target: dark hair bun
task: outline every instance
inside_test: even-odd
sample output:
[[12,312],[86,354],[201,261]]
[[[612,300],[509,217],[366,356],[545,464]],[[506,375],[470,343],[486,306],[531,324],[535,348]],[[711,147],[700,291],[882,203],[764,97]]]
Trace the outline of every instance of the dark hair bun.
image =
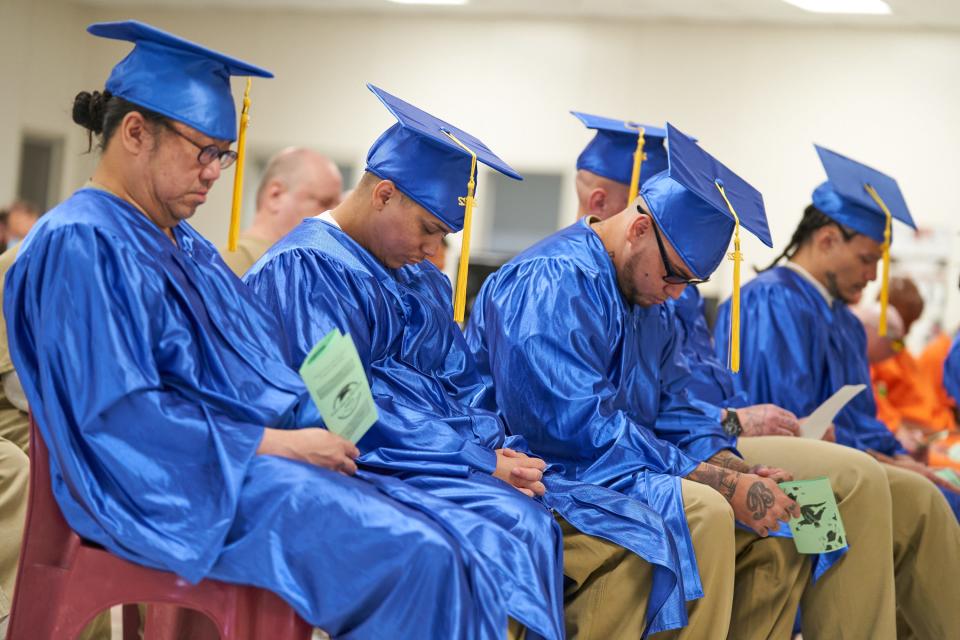
[[102,133],[107,102],[112,95],[107,91],[101,92],[95,91],[91,93],[82,90],[75,98],[72,113],[73,121],[94,134]]

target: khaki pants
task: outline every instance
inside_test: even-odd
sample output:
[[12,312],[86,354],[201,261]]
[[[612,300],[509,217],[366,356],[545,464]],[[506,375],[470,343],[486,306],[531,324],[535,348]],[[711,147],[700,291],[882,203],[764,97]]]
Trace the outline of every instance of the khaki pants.
[[29,459],[17,445],[0,437],[0,618],[9,615],[18,563],[19,554],[25,519],[28,495],[29,471]]
[[960,526],[943,496],[933,483],[916,473],[884,464],[880,465],[886,473],[892,500],[893,514],[893,550],[898,620],[901,638],[917,638],[923,640],[935,640],[960,637]]
[[768,436],[739,439],[738,447],[748,464],[764,464],[782,468],[792,473],[797,480],[825,476],[831,480],[850,545],[847,554],[816,582],[807,586],[801,600],[804,640],[847,639],[880,640],[896,638],[891,503],[882,466],[865,453],[831,443],[800,438]]
[[581,532],[558,516],[564,539],[564,569],[565,581],[564,604],[567,637],[572,640],[610,640],[618,638],[640,638],[645,625],[645,615],[652,578],[652,567],[645,561],[628,550],[613,543]]
[[656,634],[657,639],[714,639],[726,637],[738,640],[789,638],[794,616],[803,586],[809,573],[809,564],[795,553],[792,541],[773,538],[763,538],[735,527],[732,508],[720,494],[709,487],[682,479],[683,499],[705,597],[687,604],[690,624],[683,629]]

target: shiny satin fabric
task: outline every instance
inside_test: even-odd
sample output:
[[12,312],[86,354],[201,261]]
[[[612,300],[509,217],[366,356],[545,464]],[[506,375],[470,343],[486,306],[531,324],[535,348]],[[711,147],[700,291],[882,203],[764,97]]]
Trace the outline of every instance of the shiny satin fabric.
[[[739,408],[749,405],[745,391],[735,389],[734,374],[720,362],[714,350],[713,340],[709,331],[704,313],[704,303],[696,286],[687,286],[677,301],[668,301],[668,305],[673,306],[676,312],[674,316],[681,356],[691,371],[691,376],[685,388],[689,391],[692,400],[707,407],[724,408]],[[813,580],[818,579],[847,552],[847,547],[832,552],[818,555],[814,561]],[[774,535],[789,537],[787,527],[781,527],[781,531]]]
[[496,404],[512,432],[525,436],[532,449],[551,462],[562,465],[566,478],[613,489],[639,499],[662,516],[680,554],[685,599],[700,598],[702,591],[682,502],[679,479],[688,475],[699,462],[732,443],[720,430],[718,420],[690,402],[684,389],[690,374],[677,358],[672,311],[663,305],[646,309],[626,304],[619,290],[614,268],[602,244],[584,219],[539,243],[505,265],[487,280],[474,306],[466,335],[482,374],[493,381]]
[[372,476],[348,477],[286,459],[255,455],[265,425],[280,429],[318,426],[321,420],[298,375],[283,362],[276,321],[227,268],[213,246],[184,222],[173,229],[176,245],[130,204],[104,191],[84,188],[42,218],[27,238],[6,278],[4,308],[13,359],[49,450],[54,495],[72,529],[129,561],[175,572],[192,582],[208,577],[261,586],[280,594],[308,621],[342,638],[381,638],[385,629],[396,630],[395,637],[418,637],[427,629],[445,637],[501,638],[506,623],[505,592],[486,557],[461,530],[485,523],[452,526],[451,510],[464,511],[391,478]]
[[954,402],[960,404],[960,332],[954,338],[943,367],[943,385],[949,395],[953,398]]
[[676,328],[682,354],[691,373],[691,378],[687,387],[692,397],[699,401],[723,408],[739,408],[748,405],[746,393],[735,389],[732,374],[715,353],[712,335],[709,330],[704,313],[704,303],[696,286],[687,286],[677,300],[666,302],[675,308]]
[[[529,549],[534,564],[525,564],[504,554],[499,564],[525,584],[540,585],[541,595],[511,599],[511,615],[525,623],[549,615],[555,623],[530,627],[548,637],[562,636],[562,538],[547,505],[583,531],[609,539],[635,552],[655,565],[655,583],[649,606],[650,618],[662,608],[676,582],[677,555],[669,545],[659,545],[661,520],[654,514],[617,494],[568,482],[548,471],[545,481],[549,490],[543,503],[528,498],[491,475],[496,466],[495,449],[507,446],[527,452],[523,439],[506,436],[499,416],[478,406],[487,393],[458,327],[451,320],[449,281],[428,262],[390,271],[338,228],[317,218],[305,221],[267,253],[244,278],[250,287],[277,315],[284,327],[290,363],[300,363],[315,343],[334,327],[351,335],[366,368],[381,420],[358,442],[364,467],[403,477],[404,481],[466,508],[498,524],[504,531],[489,540],[493,554],[518,540]],[[674,627],[684,623],[677,610],[663,616]]]
[[[741,292],[741,359],[744,367],[733,379],[737,391],[744,391],[750,404],[770,403],[778,405],[802,417],[807,416],[844,384],[865,384],[867,388],[851,400],[835,418],[836,442],[862,450],[872,449],[888,455],[905,452],[897,440],[878,419],[866,354],[866,337],[862,324],[842,301],[836,300],[830,305],[811,283],[789,268],[780,266],[762,273],[744,286]],[[714,333],[717,355],[727,353],[729,332],[729,299],[720,307]]]

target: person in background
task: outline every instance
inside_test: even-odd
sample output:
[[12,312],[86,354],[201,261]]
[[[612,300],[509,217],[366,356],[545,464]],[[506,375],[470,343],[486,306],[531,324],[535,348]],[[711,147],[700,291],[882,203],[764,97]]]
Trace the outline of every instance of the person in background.
[[924,301],[914,281],[905,277],[890,278],[889,305],[896,310],[902,321],[902,332],[899,339],[893,343],[896,353],[871,365],[871,375],[875,391],[886,399],[877,406],[886,406],[891,411],[881,412],[881,419],[899,438],[905,445],[908,441],[920,444],[937,432],[957,429],[952,407],[941,400],[936,388],[925,373],[918,360],[904,345],[904,340],[924,310]]
[[342,176],[335,163],[325,156],[306,148],[290,147],[279,152],[271,158],[266,167],[256,193],[256,210],[252,224],[240,234],[236,251],[230,251],[225,247],[220,249],[221,256],[235,274],[241,276],[274,244],[305,219],[333,208],[341,202],[342,186]]
[[8,248],[18,245],[26,236],[39,219],[41,213],[37,207],[27,201],[17,200],[9,206],[6,224],[6,240]]

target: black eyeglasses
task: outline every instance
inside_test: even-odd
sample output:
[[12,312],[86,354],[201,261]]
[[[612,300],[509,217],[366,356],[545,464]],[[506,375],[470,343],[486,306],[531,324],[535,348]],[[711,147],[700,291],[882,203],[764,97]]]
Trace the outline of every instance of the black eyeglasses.
[[203,166],[210,165],[215,159],[219,159],[221,169],[225,169],[231,166],[237,160],[237,152],[233,150],[222,150],[214,144],[204,146],[196,142],[180,131],[167,121],[163,120],[160,122],[168,129],[192,144],[200,150],[196,160]]
[[[652,227],[656,238],[660,254],[666,273],[663,277],[663,281],[672,285],[698,285],[708,282],[709,278],[705,279],[687,278],[678,273],[671,265],[665,250],[665,248],[656,225],[651,216]],[[643,210],[638,207],[638,212],[646,214]]]

